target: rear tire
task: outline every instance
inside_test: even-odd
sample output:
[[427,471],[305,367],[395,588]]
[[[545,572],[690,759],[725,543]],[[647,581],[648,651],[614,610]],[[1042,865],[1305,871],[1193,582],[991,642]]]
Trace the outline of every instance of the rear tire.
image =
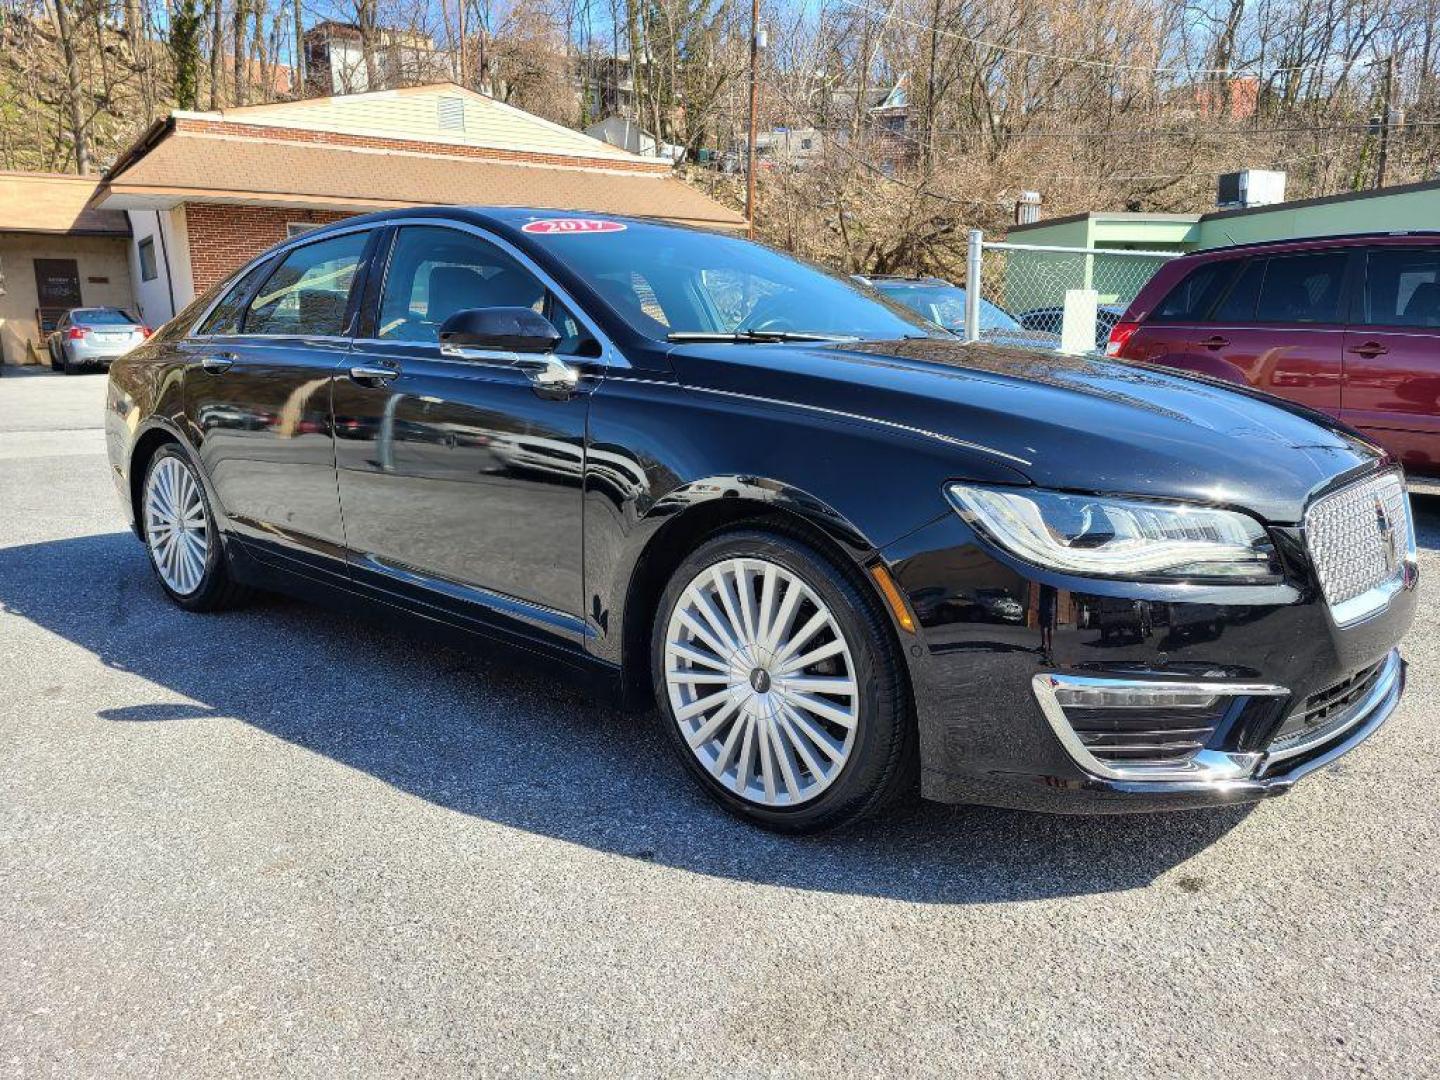
[[848,825],[887,806],[914,786],[919,753],[906,673],[885,614],[861,576],[838,565],[812,546],[782,533],[749,529],[719,534],[703,544],[677,568],[659,603],[652,635],[652,661],[659,720],[682,763],[702,787],[727,810],[761,827],[793,834],[814,833]]
[[193,612],[214,612],[239,606],[250,598],[251,590],[233,580],[205,488],[200,476],[180,447],[172,443],[162,446],[150,460],[142,489],[140,513],[142,532],[152,568],[164,592],[176,605]]

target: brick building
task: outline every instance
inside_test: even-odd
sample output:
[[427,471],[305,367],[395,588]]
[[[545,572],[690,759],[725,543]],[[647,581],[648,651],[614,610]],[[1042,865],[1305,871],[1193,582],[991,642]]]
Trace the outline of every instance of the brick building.
[[156,124],[117,160],[99,193],[98,205],[129,214],[131,275],[144,320],[157,326],[235,268],[295,232],[370,210],[435,204],[525,206],[642,215],[710,227],[742,227],[743,218],[675,178],[667,162],[644,158],[449,83],[434,85],[202,113],[177,111]]

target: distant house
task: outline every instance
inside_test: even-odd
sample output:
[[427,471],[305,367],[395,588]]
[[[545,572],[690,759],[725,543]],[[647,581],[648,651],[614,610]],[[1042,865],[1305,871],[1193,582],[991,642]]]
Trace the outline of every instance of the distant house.
[[893,84],[870,87],[822,87],[812,94],[812,101],[825,128],[843,128],[858,119],[862,128],[878,129],[895,133],[903,132],[908,129],[910,106],[907,87],[908,79],[904,75]]
[[[828,137],[816,127],[801,128],[777,128],[756,134],[756,153],[757,169],[768,168],[803,169],[823,159]],[[733,141],[723,159],[726,171],[744,173],[748,159],[748,139],[742,137]],[[831,138],[848,141],[837,135]]]
[[429,35],[379,26],[372,31],[371,64],[366,63],[363,34],[357,24],[325,20],[308,29],[303,36],[307,81],[312,92],[330,95],[350,94],[397,88],[430,82],[449,76],[448,58],[438,52]]
[[125,211],[131,232],[130,263],[143,318],[154,326],[165,321],[200,293],[286,236],[368,210],[435,204],[547,207],[650,216],[709,227],[736,228],[744,218],[675,178],[669,162],[640,156],[447,82],[410,88],[204,112],[176,112],[152,126],[116,163],[100,189],[98,206]]
[[674,162],[682,161],[686,153],[683,146],[663,142],[634,121],[617,116],[611,116],[584,129],[586,135],[643,157],[661,158]]
[[13,365],[44,361],[44,338],[62,312],[76,306],[133,306],[135,300],[127,257],[131,229],[123,213],[97,207],[100,178],[68,175],[0,172],[0,361]]

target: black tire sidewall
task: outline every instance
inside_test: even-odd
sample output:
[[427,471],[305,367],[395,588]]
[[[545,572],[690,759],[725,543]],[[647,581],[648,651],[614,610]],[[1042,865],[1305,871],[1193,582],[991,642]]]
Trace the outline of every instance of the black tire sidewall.
[[[230,583],[222,540],[203,477],[184,451],[172,442],[161,447],[151,459],[147,467],[142,488],[140,513],[142,534],[148,561],[157,581],[172,602],[189,611],[212,611]],[[206,515],[209,537],[204,574],[200,586],[190,594],[179,594],[167,584],[155,563],[154,556],[145,531],[145,506],[154,470],[167,458],[173,458],[189,471],[199,491]]]
[[[658,604],[650,643],[658,721],[685,767],[710,796],[731,812],[773,830],[794,833],[818,832],[852,822],[886,802],[894,791],[905,753],[914,751],[906,674],[879,607],[860,585],[812,546],[788,535],[750,529],[718,534],[698,547],[675,571]],[[766,807],[744,800],[713,777],[690,749],[673,714],[665,677],[665,635],[672,614],[687,585],[703,570],[724,559],[750,557],[771,561],[800,577],[828,605],[848,643],[860,696],[856,739],[849,758],[838,777],[820,795],[796,808]]]

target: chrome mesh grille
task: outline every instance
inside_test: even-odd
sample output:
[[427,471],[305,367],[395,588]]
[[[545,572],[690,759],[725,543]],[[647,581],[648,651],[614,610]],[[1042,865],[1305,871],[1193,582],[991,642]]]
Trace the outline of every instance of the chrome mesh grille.
[[[1410,541],[1409,503],[1400,473],[1389,473],[1351,485],[1313,502],[1305,516],[1306,542],[1328,605],[1334,610],[1402,576]],[[1379,596],[1371,610],[1384,604],[1386,598]],[[1367,610],[1347,612],[1353,617],[1368,614]]]

